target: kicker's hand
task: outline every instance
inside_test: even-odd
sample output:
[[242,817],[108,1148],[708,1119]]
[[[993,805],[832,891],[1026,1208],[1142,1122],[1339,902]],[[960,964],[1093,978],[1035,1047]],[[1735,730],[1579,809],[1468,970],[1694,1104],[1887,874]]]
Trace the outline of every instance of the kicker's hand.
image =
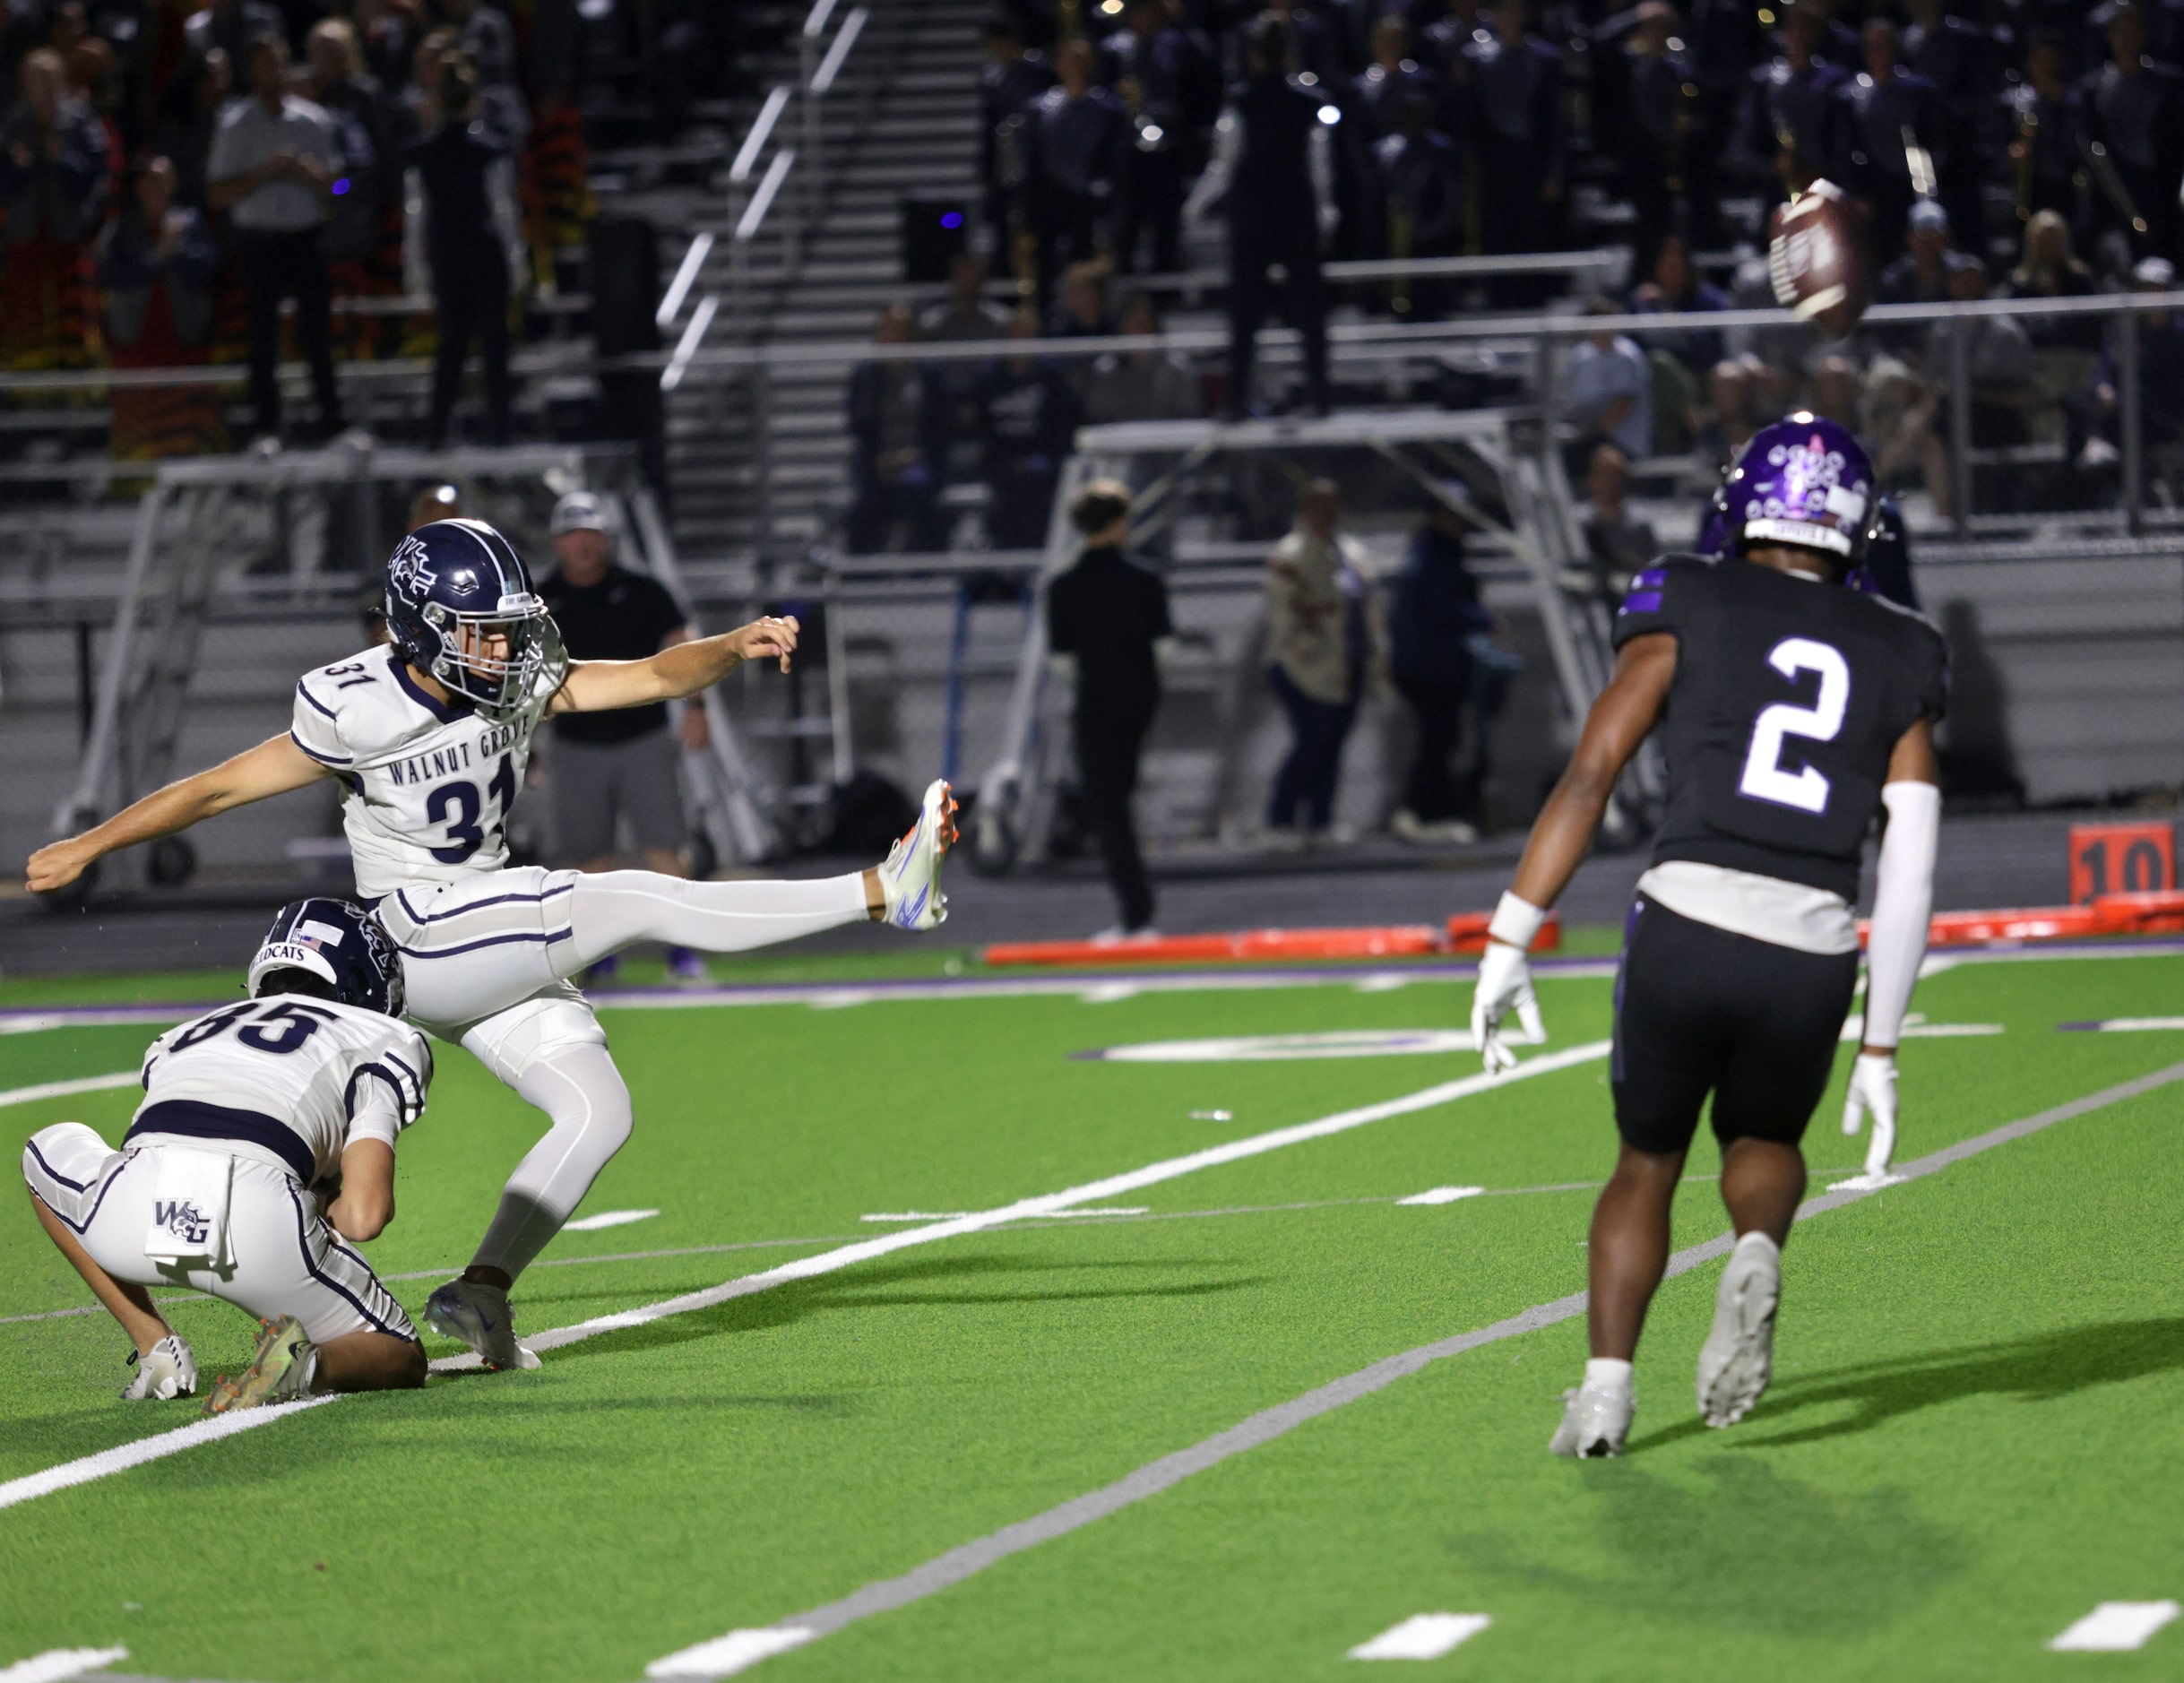
[[1896,1072],[1893,1053],[1861,1051],[1853,1063],[1843,1118],[1843,1131],[1848,1136],[1860,1133],[1865,1113],[1870,1110],[1873,1125],[1864,1172],[1877,1176],[1886,1172],[1895,1143],[1897,1114]]
[[53,842],[31,854],[28,862],[26,876],[28,889],[34,893],[51,893],[73,883],[98,857],[97,850],[84,848],[80,838],[70,838]]
[[1482,955],[1474,995],[1471,1022],[1472,1033],[1488,1075],[1498,1075],[1514,1067],[1519,1060],[1502,1038],[1502,1026],[1510,1010],[1515,1009],[1525,1036],[1534,1042],[1543,1038],[1543,1027],[1524,951],[1512,945],[1490,938]]
[[777,659],[782,674],[790,670],[791,657],[797,647],[799,624],[794,617],[766,617],[728,634],[729,644],[740,660]]

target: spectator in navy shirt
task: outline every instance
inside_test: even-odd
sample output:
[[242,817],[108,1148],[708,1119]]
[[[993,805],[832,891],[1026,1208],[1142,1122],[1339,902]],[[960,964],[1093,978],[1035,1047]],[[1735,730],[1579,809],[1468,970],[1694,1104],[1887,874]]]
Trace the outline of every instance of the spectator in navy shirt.
[[427,213],[427,234],[438,334],[427,440],[428,448],[443,445],[472,337],[481,342],[488,412],[488,442],[505,444],[509,436],[512,388],[508,327],[511,275],[495,211],[491,177],[508,168],[507,147],[494,129],[478,117],[479,83],[475,71],[458,58],[443,73],[440,94],[443,123],[429,137],[408,149],[404,160],[422,179]]
[[1092,85],[1096,59],[1092,44],[1079,37],[1064,42],[1057,54],[1058,85],[1040,95],[1027,108],[1025,191],[1029,222],[1039,241],[1039,277],[1041,303],[1050,302],[1053,281],[1065,268],[1088,258],[1109,243],[1121,196],[1129,186],[1127,160],[1132,132],[1120,103],[1110,91]]
[[[976,397],[985,473],[993,497],[987,525],[994,546],[1000,548],[1039,548],[1045,544],[1060,466],[1070,453],[1080,407],[1076,390],[1068,376],[1049,360],[1025,356],[1009,358],[980,377]],[[1040,334],[1037,315],[1026,306],[1010,321],[1010,339],[1034,340]]]

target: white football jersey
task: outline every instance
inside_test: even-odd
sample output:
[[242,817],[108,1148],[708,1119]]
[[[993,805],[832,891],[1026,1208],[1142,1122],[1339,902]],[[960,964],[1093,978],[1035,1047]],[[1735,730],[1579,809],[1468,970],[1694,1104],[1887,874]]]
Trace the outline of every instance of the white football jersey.
[[274,1153],[307,1186],[338,1166],[343,1148],[355,1137],[378,1137],[389,1144],[422,1112],[434,1068],[427,1042],[417,1030],[368,1009],[304,996],[277,995],[227,1006],[172,1028],[154,1040],[145,1057],[142,1076],[146,1096],[132,1124],[132,1133],[249,1142]]
[[514,721],[498,724],[483,717],[461,695],[441,703],[415,681],[399,653],[386,645],[306,674],[298,686],[290,735],[306,754],[332,769],[344,783],[343,818],[358,893],[373,902],[407,885],[452,883],[505,867],[507,814],[523,781],[533,733],[553,693],[553,678],[541,674],[539,692]]

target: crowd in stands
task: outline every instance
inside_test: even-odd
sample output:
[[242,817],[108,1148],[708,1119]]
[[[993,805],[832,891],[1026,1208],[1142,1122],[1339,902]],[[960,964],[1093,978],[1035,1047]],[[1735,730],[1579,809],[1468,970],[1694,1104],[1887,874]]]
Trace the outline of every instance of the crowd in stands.
[[[483,341],[488,372],[487,437],[507,435],[507,347],[512,294],[553,283],[555,254],[581,240],[589,209],[582,128],[574,105],[574,0],[0,0],[0,367],[11,371],[185,367],[249,360],[250,433],[273,439],[284,432],[275,359],[299,350],[312,369],[317,438],[343,429],[336,358],[439,352],[427,436],[445,439],[468,341]],[[232,441],[215,387],[117,387],[111,397],[114,453],[134,459],[222,448]],[[432,298],[433,313],[369,308],[368,300]]]
[[[1820,177],[1836,182],[1861,208],[1873,298],[1909,303],[2169,289],[2184,258],[2184,2],[2163,0],[1277,0],[1269,11],[1239,0],[1008,0],[986,23],[980,130],[985,243],[959,263],[951,304],[890,327],[902,340],[1107,333],[1157,327],[1197,224],[1229,216],[1230,352],[1225,369],[1196,370],[1156,353],[972,372],[964,364],[904,364],[882,379],[937,394],[912,461],[906,413],[858,407],[853,546],[887,542],[906,509],[931,539],[950,459],[991,484],[1011,534],[1044,531],[1029,512],[1051,486],[1064,421],[1251,411],[1254,329],[1277,309],[1304,340],[1303,405],[1327,407],[1322,261],[1524,254],[1624,243],[1632,281],[1583,306],[1603,315],[1771,306],[1764,252],[1770,209]],[[1805,328],[1591,334],[1563,352],[1557,394],[1574,484],[1591,483],[1601,444],[1627,465],[1687,458],[1705,479],[1757,426],[1803,401],[1859,426],[1897,486],[1927,489],[1942,513],[1969,488],[1984,506],[2078,496],[2114,470],[2119,377],[2113,326],[2097,321],[1982,318],[1865,331],[1837,343]],[[1362,311],[1420,322],[1475,308],[1569,307],[1560,276],[1508,272],[1475,285],[1431,275],[1377,280],[1344,294]],[[2142,381],[2149,444],[2184,444],[2184,387]],[[1968,382],[1976,485],[1954,484],[1946,451],[1956,376]],[[2184,322],[2149,310],[2137,324],[2141,365],[2171,369],[2184,358]],[[987,299],[1012,281],[1023,305],[1005,320]]]

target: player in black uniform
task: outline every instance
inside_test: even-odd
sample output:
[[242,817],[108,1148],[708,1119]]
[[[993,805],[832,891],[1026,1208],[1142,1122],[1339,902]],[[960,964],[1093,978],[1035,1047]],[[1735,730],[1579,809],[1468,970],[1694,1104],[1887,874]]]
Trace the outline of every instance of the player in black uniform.
[[1591,1225],[1591,1357],[1550,1447],[1570,1456],[1619,1454],[1632,1420],[1631,1358],[1669,1254],[1670,1202],[1706,1097],[1722,1153],[1721,1191],[1738,1235],[1698,1369],[1698,1409],[1710,1426],[1732,1425],[1754,1405],[1769,1379],[1780,1251],[1807,1185],[1800,1140],[1829,1079],[1859,969],[1855,902],[1862,844],[1876,816],[1886,809],[1870,939],[1865,1027],[1844,1114],[1846,1134],[1875,1117],[1868,1174],[1885,1173],[1895,1135],[1895,1046],[1926,941],[1939,803],[1930,728],[1945,707],[1946,653],[1938,634],[1914,612],[1843,586],[1862,560],[1878,521],[1875,474],[1861,447],[1835,424],[1801,413],[1755,434],[1727,478],[1732,552],[1722,557],[1668,557],[1639,575],[1616,618],[1617,669],[1590,712],[1575,755],[1534,826],[1514,884],[1496,911],[1475,996],[1472,1027],[1490,1071],[1515,1065],[1499,1027],[1512,1009],[1535,1038],[1541,1023],[1524,953],[1587,850],[1621,770],[1657,725],[1668,764],[1667,814],[1629,918],[1616,990],[1611,1084],[1622,1150]]

